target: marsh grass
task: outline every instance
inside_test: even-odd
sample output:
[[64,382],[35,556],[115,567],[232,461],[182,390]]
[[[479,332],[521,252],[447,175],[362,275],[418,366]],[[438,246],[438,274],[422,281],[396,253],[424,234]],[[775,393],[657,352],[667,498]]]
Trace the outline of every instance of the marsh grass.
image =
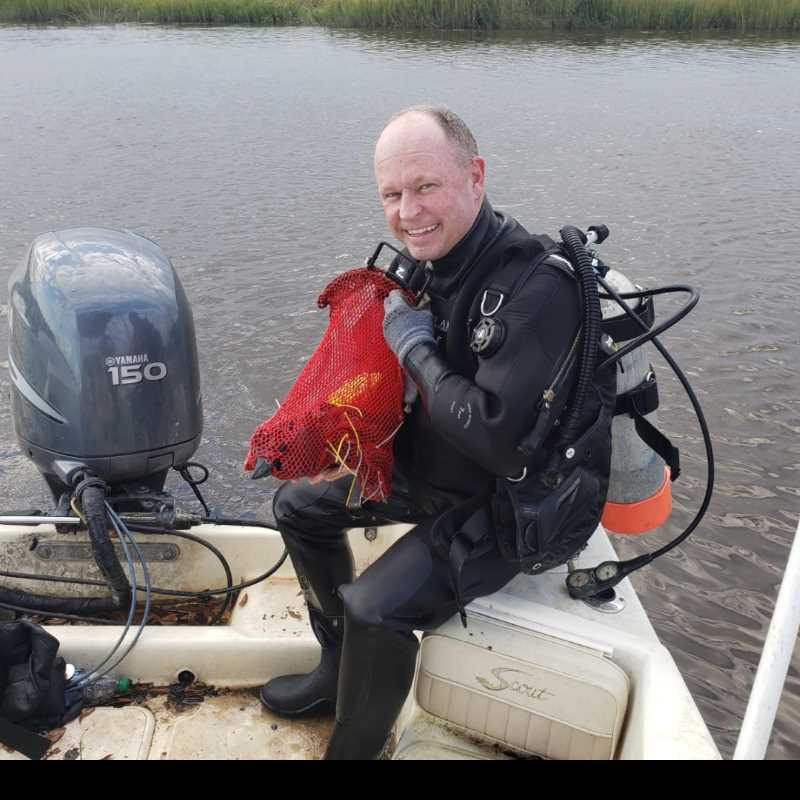
[[537,29],[627,29],[682,30],[718,29],[744,31],[800,31],[800,0],[326,0],[315,10],[315,19],[331,26],[393,28]]
[[0,21],[29,23],[60,22],[100,23],[125,22],[282,25],[319,24],[334,27],[495,30],[534,29],[561,30],[595,29],[702,30],[714,29],[744,32],[800,32],[800,0],[0,0]]
[[134,22],[220,24],[292,25],[313,23],[312,12],[314,3],[301,0],[0,0],[0,21],[32,23],[67,22],[96,24],[103,23]]

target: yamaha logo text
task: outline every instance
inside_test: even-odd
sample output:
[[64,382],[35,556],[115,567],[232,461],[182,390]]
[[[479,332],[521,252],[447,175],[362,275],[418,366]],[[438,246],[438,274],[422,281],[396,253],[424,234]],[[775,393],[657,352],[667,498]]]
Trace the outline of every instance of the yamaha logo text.
[[166,377],[168,367],[162,362],[151,362],[147,354],[125,354],[105,357],[106,370],[111,376],[112,385],[115,386],[140,383],[144,380],[149,381],[159,381]]

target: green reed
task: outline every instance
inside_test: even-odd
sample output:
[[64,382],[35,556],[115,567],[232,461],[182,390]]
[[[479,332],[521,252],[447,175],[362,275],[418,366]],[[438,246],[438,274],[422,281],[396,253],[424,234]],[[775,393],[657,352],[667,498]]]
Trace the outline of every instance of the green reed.
[[744,31],[800,31],[800,0],[325,0],[315,12],[315,19],[332,26],[387,28],[514,29],[637,29],[686,30],[717,29]]
[[144,22],[167,23],[284,25],[314,23],[311,14],[314,4],[305,0],[0,0],[0,21],[29,23],[60,22],[89,23]]
[[590,29],[707,30],[800,32],[800,0],[0,0],[0,21],[29,23],[54,22],[104,23],[111,22],[140,22],[273,25],[318,24],[334,27],[495,30],[534,29],[565,30]]

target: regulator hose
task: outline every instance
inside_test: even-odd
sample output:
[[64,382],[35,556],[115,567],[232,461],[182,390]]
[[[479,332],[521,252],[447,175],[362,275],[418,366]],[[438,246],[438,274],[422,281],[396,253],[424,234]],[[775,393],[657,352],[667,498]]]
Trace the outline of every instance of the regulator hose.
[[597,355],[602,329],[602,315],[596,277],[591,258],[584,245],[585,237],[579,229],[573,226],[564,226],[559,232],[573,266],[579,285],[583,309],[583,319],[582,346],[572,409],[565,422],[560,441],[568,444],[581,433],[579,429],[585,399],[594,377]]
[[112,593],[116,609],[129,607],[131,600],[131,587],[108,535],[108,519],[106,509],[106,485],[102,480],[83,472],[82,479],[74,488],[73,495],[81,504],[85,517],[94,558]]

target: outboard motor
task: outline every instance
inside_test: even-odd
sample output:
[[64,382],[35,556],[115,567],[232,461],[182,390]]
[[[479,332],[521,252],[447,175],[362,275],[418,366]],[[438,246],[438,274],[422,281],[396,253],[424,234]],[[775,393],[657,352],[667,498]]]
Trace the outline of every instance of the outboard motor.
[[9,283],[9,369],[13,385],[12,400],[15,429],[20,445],[42,473],[56,500],[71,487],[74,474],[85,468],[112,487],[135,485],[161,492],[168,469],[185,463],[199,446],[202,430],[202,407],[194,323],[185,292],[168,258],[154,242],[130,232],[92,228],[79,228],[45,233],[34,240],[22,265],[12,273]]

